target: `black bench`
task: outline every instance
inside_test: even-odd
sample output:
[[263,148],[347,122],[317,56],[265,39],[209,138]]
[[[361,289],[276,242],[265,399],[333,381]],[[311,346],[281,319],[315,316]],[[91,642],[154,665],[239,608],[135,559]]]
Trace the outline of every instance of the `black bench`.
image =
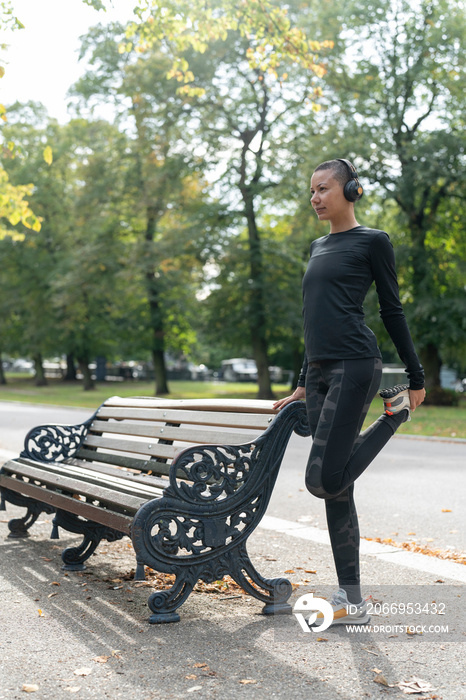
[[5,509],[5,501],[27,508],[26,516],[9,521],[10,537],[24,537],[41,512],[55,513],[51,538],[58,539],[58,527],[84,535],[81,545],[64,549],[62,556],[65,570],[82,570],[101,540],[114,541],[126,536],[131,537],[136,555],[136,579],[144,579],[144,564],[157,571],[175,574],[175,581],[171,589],[154,592],[149,599],[151,623],[179,621],[177,609],[187,598],[198,580],[213,582],[228,574],[247,592],[265,603],[264,614],[290,612],[291,583],[285,578],[266,579],[257,572],[247,554],[246,541],[265,513],[288,441],[293,431],[304,436],[309,434],[304,403],[291,403],[276,415],[267,401],[207,400],[195,401],[113,397],[105,402],[88,421],[76,426],[56,425],[37,426],[26,436],[24,449],[19,457],[4,464],[0,471],[1,509]]

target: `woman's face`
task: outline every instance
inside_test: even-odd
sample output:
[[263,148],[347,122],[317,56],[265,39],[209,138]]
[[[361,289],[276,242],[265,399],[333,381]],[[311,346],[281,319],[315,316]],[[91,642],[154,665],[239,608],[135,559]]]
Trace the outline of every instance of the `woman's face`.
[[351,204],[344,196],[343,191],[343,187],[339,181],[335,178],[331,169],[317,171],[313,174],[311,180],[311,203],[320,221],[329,220],[337,220],[347,215]]

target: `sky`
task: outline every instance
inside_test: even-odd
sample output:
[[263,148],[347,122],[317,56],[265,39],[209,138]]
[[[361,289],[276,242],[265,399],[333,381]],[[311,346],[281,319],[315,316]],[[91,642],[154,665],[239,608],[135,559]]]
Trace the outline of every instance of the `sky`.
[[67,110],[67,90],[84,72],[85,64],[78,61],[80,42],[79,37],[87,32],[89,28],[97,24],[118,21],[125,23],[133,18],[132,10],[136,3],[135,0],[108,0],[109,9],[105,12],[98,12],[85,4],[80,0],[13,0],[14,13],[26,27],[20,30],[3,32],[1,42],[7,44],[8,48],[0,54],[1,61],[5,68],[5,75],[0,81],[0,102],[6,106],[17,100],[23,102],[30,100],[42,102],[46,107],[50,116],[55,118],[61,123],[67,122],[71,116]]

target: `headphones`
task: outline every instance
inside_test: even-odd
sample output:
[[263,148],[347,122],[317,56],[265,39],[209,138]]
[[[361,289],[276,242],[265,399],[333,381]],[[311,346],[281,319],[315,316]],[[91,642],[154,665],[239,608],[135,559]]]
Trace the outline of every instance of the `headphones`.
[[351,202],[354,202],[360,199],[363,195],[363,188],[359,181],[357,172],[355,168],[352,163],[345,159],[336,159],[346,165],[350,179],[344,186],[344,195],[347,200]]

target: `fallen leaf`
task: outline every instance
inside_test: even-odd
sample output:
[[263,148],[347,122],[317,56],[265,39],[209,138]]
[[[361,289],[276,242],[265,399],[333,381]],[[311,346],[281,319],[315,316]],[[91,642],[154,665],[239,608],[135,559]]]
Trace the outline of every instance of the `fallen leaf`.
[[188,689],[187,690],[188,693],[194,692],[200,690],[202,690],[202,686],[194,686]]
[[92,658],[93,661],[97,663],[107,663],[108,659],[112,657],[104,655],[103,655],[101,656],[97,656]]
[[409,532],[406,534],[411,535],[416,535],[416,533],[414,532]]
[[389,684],[384,675],[380,673],[375,675],[374,682],[378,683],[386,687],[395,687],[394,684]]
[[195,680],[197,677],[197,675],[195,674],[190,674],[186,676],[185,677],[185,678],[191,680]]
[[39,686],[35,684],[23,684],[22,689],[22,691],[27,692],[29,693],[38,691],[39,690]]
[[54,581],[52,581],[49,585],[59,586],[61,585],[60,582]]
[[446,513],[448,512],[452,512],[452,510],[450,509],[442,509],[441,513],[442,512]]
[[315,570],[305,570],[304,569],[305,573],[315,574],[318,572]]
[[375,673],[378,674],[382,674],[382,670],[381,669],[373,668],[374,669],[370,669]]
[[44,615],[42,609],[38,609],[38,613],[39,617],[44,617]]
[[198,662],[193,665],[194,668],[201,668],[208,667],[208,664],[204,662]]
[[315,640],[318,642],[326,642],[329,640],[326,638],[319,637]]
[[437,690],[430,683],[418,678],[414,677],[410,681],[404,682],[400,682],[396,685],[406,694],[416,694],[430,692]]
[[287,570],[286,569],[284,573],[288,573],[287,574],[291,573],[295,573],[295,571],[291,569]]
[[248,684],[253,684],[257,683],[257,680],[249,679],[243,679],[239,681],[240,683],[245,685]]
[[81,669],[77,669],[74,671],[74,675],[81,676],[85,676],[89,675],[92,671],[92,669],[90,668],[79,668]]

